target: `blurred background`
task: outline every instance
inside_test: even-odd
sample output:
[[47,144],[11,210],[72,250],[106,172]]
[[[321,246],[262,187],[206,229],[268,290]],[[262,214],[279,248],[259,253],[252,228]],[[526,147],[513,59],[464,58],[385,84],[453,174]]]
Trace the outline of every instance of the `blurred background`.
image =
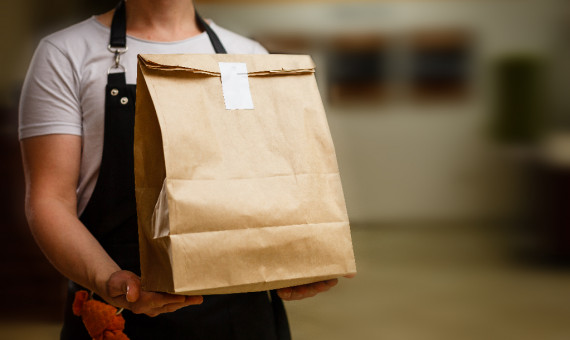
[[[272,53],[311,54],[317,65],[317,77],[335,144],[353,235],[358,277],[342,280],[337,288],[315,298],[287,304],[294,339],[384,339],[388,340],[429,339],[570,339],[570,73],[570,3],[566,0],[483,0],[315,1],[195,0],[202,15],[227,28],[260,41]],[[1,211],[0,268],[0,339],[57,339],[66,283],[44,258],[29,233],[23,214],[23,182],[17,135],[17,108],[19,91],[35,46],[43,35],[112,8],[116,0],[25,0],[1,2],[0,109],[0,207]]]

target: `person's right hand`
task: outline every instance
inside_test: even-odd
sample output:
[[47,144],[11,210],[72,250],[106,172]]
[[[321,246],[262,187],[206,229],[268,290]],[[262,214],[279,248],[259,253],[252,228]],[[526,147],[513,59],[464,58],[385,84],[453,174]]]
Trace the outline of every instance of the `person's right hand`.
[[121,270],[112,274],[107,281],[105,289],[106,293],[101,295],[107,302],[117,307],[124,308],[129,310],[136,314],[144,314],[153,317],[163,313],[173,312],[181,308],[191,305],[201,304],[203,300],[202,296],[190,296],[176,295],[165,293],[143,291],[141,288],[140,278],[135,274],[129,271]]

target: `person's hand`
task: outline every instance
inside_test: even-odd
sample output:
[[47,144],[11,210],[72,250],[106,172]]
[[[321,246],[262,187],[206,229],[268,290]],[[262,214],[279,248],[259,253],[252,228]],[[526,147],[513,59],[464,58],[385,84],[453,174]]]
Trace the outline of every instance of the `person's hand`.
[[[314,296],[322,292],[327,291],[338,283],[338,279],[333,279],[329,280],[323,281],[303,285],[290,287],[279,289],[277,291],[278,296],[287,301],[299,300]],[[356,274],[351,274],[344,277],[351,278]]]
[[124,308],[129,310],[136,314],[144,314],[153,317],[163,313],[173,312],[181,308],[191,305],[201,304],[203,300],[202,296],[190,296],[176,295],[164,293],[143,291],[141,288],[140,278],[135,274],[129,271],[122,270],[114,273],[110,276],[106,283],[106,294],[101,296],[109,303],[117,307]]

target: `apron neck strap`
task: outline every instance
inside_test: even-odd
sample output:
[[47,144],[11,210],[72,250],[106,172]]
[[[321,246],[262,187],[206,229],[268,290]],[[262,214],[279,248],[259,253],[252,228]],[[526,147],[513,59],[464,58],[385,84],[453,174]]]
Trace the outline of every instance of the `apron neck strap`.
[[196,21],[207,34],[211,42],[216,54],[227,54],[227,52],[216,33],[213,30],[206,22],[198,13],[195,9],[195,15]]
[[125,1],[121,0],[116,6],[111,25],[110,36],[109,48],[116,49],[126,49],[126,18]]
[[[126,18],[125,1],[121,0],[116,6],[111,25],[110,39],[109,46],[109,50],[113,52],[119,50],[126,51]],[[227,52],[217,35],[201,16],[195,10],[196,23],[207,33],[215,51],[218,54],[227,54]]]

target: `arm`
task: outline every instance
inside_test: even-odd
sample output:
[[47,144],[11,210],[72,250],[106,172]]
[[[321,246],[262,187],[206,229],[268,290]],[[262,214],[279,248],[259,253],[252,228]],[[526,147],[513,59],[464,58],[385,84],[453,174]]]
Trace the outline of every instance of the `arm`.
[[82,223],[78,220],[76,189],[78,180],[81,152],[81,137],[72,135],[47,135],[23,139],[21,144],[26,182],[26,213],[31,230],[38,244],[48,259],[63,275],[94,292],[113,305],[129,309],[136,313],[144,313],[152,316],[166,312],[170,312],[187,305],[201,303],[202,297],[188,297],[142,291],[140,287],[140,279],[133,273],[121,270]]

